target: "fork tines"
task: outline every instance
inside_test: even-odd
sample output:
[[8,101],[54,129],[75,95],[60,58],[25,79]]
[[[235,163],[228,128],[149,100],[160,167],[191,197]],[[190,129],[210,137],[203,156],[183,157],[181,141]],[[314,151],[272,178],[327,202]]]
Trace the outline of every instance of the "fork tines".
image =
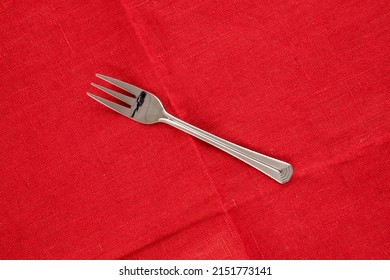
[[[119,80],[100,74],[96,74],[97,77],[107,82],[116,86],[121,89],[122,89],[136,97],[138,97],[143,90],[137,87]],[[111,101],[107,100],[103,98],[87,92],[87,95],[104,105],[117,112],[126,116],[130,116],[131,109],[127,107],[123,106]],[[91,83],[91,85],[122,101],[127,104],[131,106],[136,102],[135,98],[127,96],[123,94],[99,85],[95,84],[96,83]]]

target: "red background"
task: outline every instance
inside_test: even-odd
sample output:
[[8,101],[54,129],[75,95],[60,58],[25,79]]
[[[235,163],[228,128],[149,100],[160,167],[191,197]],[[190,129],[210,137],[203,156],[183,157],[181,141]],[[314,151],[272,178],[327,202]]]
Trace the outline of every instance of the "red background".
[[[1,89],[0,152],[0,259],[388,259],[390,255],[389,203],[390,199],[389,76],[389,2],[376,0],[326,1],[187,0],[167,1],[144,0],[130,1],[17,1],[5,0],[0,3],[0,85]],[[94,73],[102,73],[137,85],[156,94],[170,113],[201,128],[241,145],[291,163],[295,172],[289,184],[280,185],[249,166],[208,145],[164,124],[144,126],[121,116],[90,99],[85,92],[99,93],[89,82],[99,82]]]

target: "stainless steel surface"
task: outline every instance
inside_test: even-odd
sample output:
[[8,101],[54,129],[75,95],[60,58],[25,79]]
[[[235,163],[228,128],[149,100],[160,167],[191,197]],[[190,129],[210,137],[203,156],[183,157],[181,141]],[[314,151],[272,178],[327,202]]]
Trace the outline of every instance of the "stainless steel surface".
[[267,175],[282,184],[288,182],[292,176],[293,170],[290,164],[261,154],[232,143],[214,135],[189,124],[173,116],[166,112],[158,98],[154,95],[144,90],[119,80],[106,76],[100,74],[96,74],[97,77],[120,88],[133,95],[135,98],[131,97],[93,83],[91,85],[99,89],[129,105],[129,107],[120,105],[90,93],[87,93],[90,97],[119,113],[140,123],[147,124],[151,124],[159,122],[165,123],[170,125],[210,144],[241,160]]

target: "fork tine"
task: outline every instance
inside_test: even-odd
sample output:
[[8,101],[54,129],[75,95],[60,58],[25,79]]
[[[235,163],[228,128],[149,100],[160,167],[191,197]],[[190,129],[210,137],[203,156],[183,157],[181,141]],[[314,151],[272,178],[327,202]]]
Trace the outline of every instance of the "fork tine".
[[117,92],[113,90],[109,89],[94,83],[91,83],[91,85],[107,93],[112,96],[113,96],[126,103],[130,105],[134,104],[136,99],[125,95]]
[[103,80],[116,86],[132,94],[137,97],[138,97],[143,90],[137,87],[119,80],[113,78],[100,74],[96,74],[96,76]]
[[111,109],[125,116],[129,117],[131,109],[126,107],[110,101],[95,95],[88,92],[87,91],[87,95],[99,102]]

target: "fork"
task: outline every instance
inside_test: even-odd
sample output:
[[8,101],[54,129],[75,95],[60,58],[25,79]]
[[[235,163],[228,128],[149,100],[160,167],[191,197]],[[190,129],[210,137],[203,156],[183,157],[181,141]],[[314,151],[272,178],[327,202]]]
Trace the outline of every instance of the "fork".
[[131,97],[94,83],[91,83],[91,85],[116,98],[129,105],[129,107],[120,105],[116,103],[95,95],[88,92],[88,96],[117,112],[140,123],[144,124],[165,123],[185,132],[218,148],[239,159],[267,175],[281,184],[288,182],[292,176],[293,170],[290,164],[256,152],[230,142],[198,128],[183,121],[167,113],[159,99],[153,94],[135,86],[113,78],[100,74],[96,74],[97,77],[135,96]]

